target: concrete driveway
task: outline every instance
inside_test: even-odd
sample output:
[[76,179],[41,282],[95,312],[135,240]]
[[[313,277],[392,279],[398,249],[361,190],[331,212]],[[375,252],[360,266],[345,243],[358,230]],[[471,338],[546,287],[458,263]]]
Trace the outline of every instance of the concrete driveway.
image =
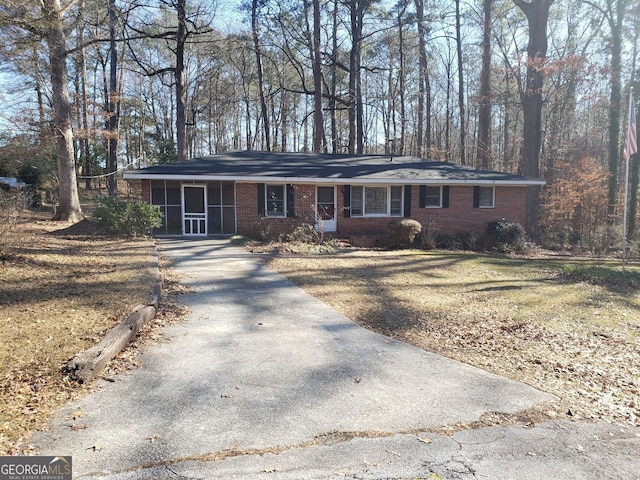
[[[164,329],[162,342],[148,348],[141,358],[143,367],[116,377],[115,382],[98,381],[99,390],[61,409],[48,432],[36,432],[30,440],[40,454],[72,455],[75,478],[133,479],[192,478],[457,478],[640,478],[639,431],[602,425],[547,424],[530,428],[519,426],[462,431],[451,438],[426,432],[447,425],[472,422],[489,412],[516,413],[554,398],[547,393],[365,330],[272,271],[242,249],[222,240],[159,240],[159,251],[172,259],[192,291],[182,299],[193,310],[185,323]],[[559,476],[540,474],[565,471]],[[72,429],[73,423],[87,428]]]

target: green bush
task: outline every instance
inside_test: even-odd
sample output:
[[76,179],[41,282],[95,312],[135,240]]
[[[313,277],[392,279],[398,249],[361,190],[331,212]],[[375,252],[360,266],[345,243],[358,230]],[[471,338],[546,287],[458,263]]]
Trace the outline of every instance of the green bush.
[[526,240],[526,234],[523,227],[518,223],[501,219],[501,220],[489,222],[487,228],[486,243],[487,249],[503,253],[519,253],[524,252]]
[[96,207],[93,216],[99,225],[112,233],[127,235],[135,237],[149,235],[152,229],[162,226],[163,217],[159,207],[140,201],[131,202],[125,201],[121,201],[109,196],[100,196],[96,198]]
[[422,226],[418,221],[411,219],[404,219],[397,222],[393,222],[388,225],[389,231],[389,243],[392,248],[407,248],[413,245],[417,237],[422,231]]

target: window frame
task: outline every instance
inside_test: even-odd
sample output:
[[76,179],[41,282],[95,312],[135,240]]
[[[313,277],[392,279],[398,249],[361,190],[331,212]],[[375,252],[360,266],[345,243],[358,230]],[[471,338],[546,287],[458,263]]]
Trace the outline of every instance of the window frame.
[[[265,183],[264,192],[264,201],[265,211],[264,213],[267,218],[287,218],[287,184],[271,183]],[[274,200],[269,199],[270,188],[271,190],[275,187],[282,189],[282,199],[276,199],[275,202],[282,203],[282,213],[275,211],[269,211],[270,204],[274,204]]]
[[[478,208],[487,208],[485,209],[495,208],[495,186],[491,185],[478,186]],[[483,204],[483,199],[488,200],[487,195],[483,196],[483,190],[491,190],[491,204]]]
[[[424,208],[431,209],[443,208],[443,185],[425,185],[425,193],[423,201],[424,201]],[[426,199],[430,196],[427,190],[431,188],[438,189],[438,205],[429,205]]]
[[[350,191],[350,216],[358,218],[371,218],[402,217],[404,213],[404,201],[405,189],[404,185],[352,185]],[[385,213],[367,213],[367,203],[366,188],[371,189],[375,188],[377,189],[384,188],[386,197],[385,202]],[[391,198],[395,188],[399,189],[400,194],[399,198]],[[392,206],[395,202],[396,206],[396,213],[392,213]],[[399,207],[400,212],[397,212],[397,207]]]

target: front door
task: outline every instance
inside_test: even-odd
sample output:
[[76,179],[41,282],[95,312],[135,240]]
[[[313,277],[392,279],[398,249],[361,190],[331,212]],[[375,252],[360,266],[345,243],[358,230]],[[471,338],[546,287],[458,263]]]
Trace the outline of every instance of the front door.
[[188,236],[206,236],[207,232],[206,185],[183,185],[182,195],[183,215],[183,235]]
[[316,195],[316,230],[320,232],[335,232],[337,227],[336,218],[336,194],[334,186],[317,186]]

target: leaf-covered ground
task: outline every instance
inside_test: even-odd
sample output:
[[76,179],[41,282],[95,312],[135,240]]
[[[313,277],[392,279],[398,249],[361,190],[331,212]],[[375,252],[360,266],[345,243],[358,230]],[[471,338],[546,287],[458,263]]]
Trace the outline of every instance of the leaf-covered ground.
[[[29,214],[12,231],[11,248],[3,253],[0,262],[0,454],[15,454],[28,447],[20,444],[32,429],[44,427],[49,416],[62,404],[88,388],[69,381],[59,370],[75,355],[100,340],[106,331],[123,319],[135,305],[148,300],[153,286],[148,280],[153,250],[152,241],[102,236],[92,222],[84,221],[72,226],[50,221],[50,213]],[[124,368],[133,361],[138,342],[134,342],[110,367],[106,374]],[[144,337],[152,336],[150,329],[174,314],[175,304],[164,302],[160,313],[149,326]]]
[[565,258],[511,258],[478,254],[411,251],[391,252],[356,251],[344,254],[320,256],[276,255],[267,257],[268,264],[314,295],[363,326],[423,348],[529,384],[560,397],[551,415],[609,421],[629,425],[640,425],[640,273],[637,266],[628,266],[623,274],[619,263]]

